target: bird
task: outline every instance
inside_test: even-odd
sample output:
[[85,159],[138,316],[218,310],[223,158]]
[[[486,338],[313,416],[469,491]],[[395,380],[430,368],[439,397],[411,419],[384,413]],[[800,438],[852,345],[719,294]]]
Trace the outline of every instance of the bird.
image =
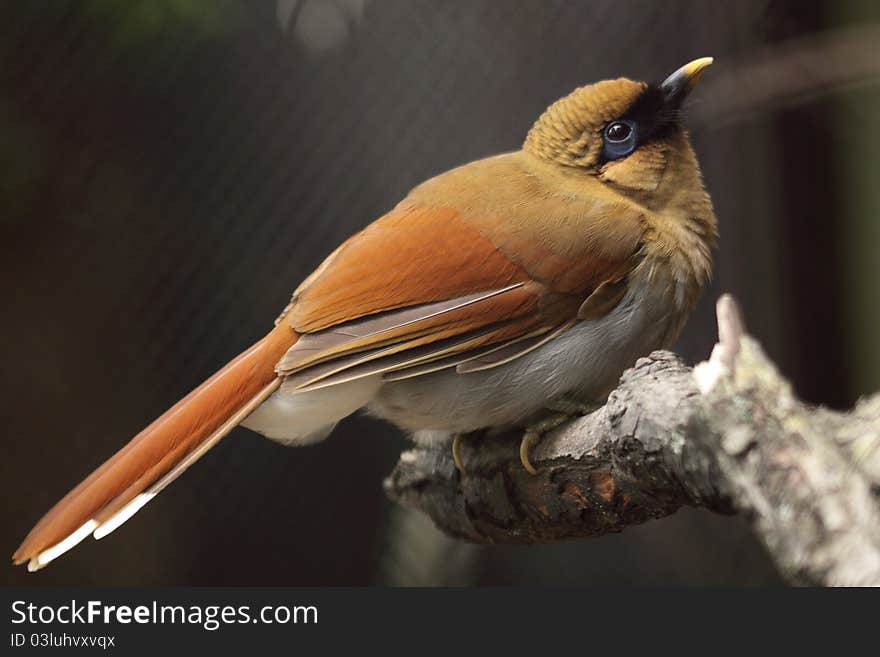
[[520,452],[524,468],[536,473],[529,451],[545,431],[563,418],[601,405],[625,369],[642,356],[674,343],[710,277],[718,233],[715,212],[684,122],[683,103],[713,59],[706,57],[688,63],[657,84],[620,77],[582,86],[551,104],[528,130],[521,149],[461,165],[419,184],[395,207],[336,248],[299,286],[267,334],[169,409],[72,490],[39,520],[13,555],[13,562],[37,571],[90,535],[101,539],[123,523],[239,424],[282,444],[301,445],[323,440],[341,419],[361,409],[404,430],[419,444],[449,444],[462,477],[461,438],[478,442],[481,432],[522,429]]

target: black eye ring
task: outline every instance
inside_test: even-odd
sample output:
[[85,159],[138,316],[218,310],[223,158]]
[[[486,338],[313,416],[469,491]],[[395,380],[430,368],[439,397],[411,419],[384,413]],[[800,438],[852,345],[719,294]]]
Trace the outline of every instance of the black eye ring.
[[606,139],[611,142],[618,143],[623,142],[628,139],[632,132],[631,126],[621,121],[614,121],[607,126],[605,132]]

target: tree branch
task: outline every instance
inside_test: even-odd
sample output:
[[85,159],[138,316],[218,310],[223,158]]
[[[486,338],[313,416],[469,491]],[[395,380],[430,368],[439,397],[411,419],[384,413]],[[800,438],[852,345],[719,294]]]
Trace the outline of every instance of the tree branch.
[[735,301],[725,294],[718,303],[719,340],[710,359],[691,370],[673,353],[658,350],[626,371],[604,407],[548,434],[531,454],[540,474],[528,475],[518,459],[519,434],[471,438],[464,446],[465,475],[457,473],[448,447],[417,447],[404,453],[384,486],[391,499],[426,512],[446,534],[476,542],[535,543],[598,536],[670,514],[682,506],[702,507],[721,513],[745,513],[782,572],[796,583],[844,585],[880,585],[880,395],[860,402],[851,413],[838,413],[802,404],[753,339],[746,335]]

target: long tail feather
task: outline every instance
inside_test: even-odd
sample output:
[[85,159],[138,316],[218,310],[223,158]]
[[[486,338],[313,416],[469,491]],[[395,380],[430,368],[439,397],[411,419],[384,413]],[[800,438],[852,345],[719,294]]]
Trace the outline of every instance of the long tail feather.
[[74,546],[91,533],[101,538],[120,525],[207,451],[242,420],[276,389],[280,382],[275,373],[275,365],[299,337],[286,322],[280,322],[271,332],[190,393],[137,435],[126,445],[57,503],[32,529],[13,556],[15,564],[28,563],[29,570],[37,570]]

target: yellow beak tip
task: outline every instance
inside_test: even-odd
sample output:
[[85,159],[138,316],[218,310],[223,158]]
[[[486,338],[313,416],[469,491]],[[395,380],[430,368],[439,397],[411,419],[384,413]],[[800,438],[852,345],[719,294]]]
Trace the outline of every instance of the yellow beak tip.
[[681,70],[687,80],[687,84],[688,88],[693,88],[698,82],[703,73],[714,61],[714,57],[703,57],[694,60],[683,66]]

